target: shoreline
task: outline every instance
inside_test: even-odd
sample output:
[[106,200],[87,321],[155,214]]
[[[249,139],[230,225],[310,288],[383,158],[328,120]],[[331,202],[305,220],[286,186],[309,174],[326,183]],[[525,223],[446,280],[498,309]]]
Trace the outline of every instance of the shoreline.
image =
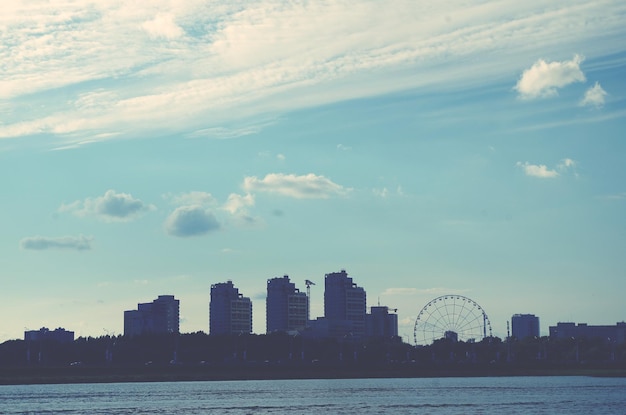
[[0,385],[69,384],[96,383],[163,382],[196,381],[286,380],[313,379],[403,378],[470,377],[541,376],[582,376],[605,377],[626,377],[626,368],[604,367],[562,367],[556,368],[493,366],[467,367],[431,367],[411,366],[389,367],[323,366],[262,365],[256,366],[238,365],[236,366],[160,366],[138,367],[51,367],[5,368],[0,369]]

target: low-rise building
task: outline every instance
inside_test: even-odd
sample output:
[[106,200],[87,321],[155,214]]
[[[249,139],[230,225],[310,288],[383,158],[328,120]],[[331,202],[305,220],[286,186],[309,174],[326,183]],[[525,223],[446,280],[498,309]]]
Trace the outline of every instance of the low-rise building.
[[612,326],[604,325],[589,325],[585,323],[581,323],[577,324],[572,322],[560,322],[555,326],[549,327],[550,337],[557,338],[574,338],[578,339],[583,338],[601,338],[611,342],[622,343],[626,341],[626,322],[619,322]]
[[37,330],[33,330],[25,331],[24,335],[24,339],[26,342],[47,341],[54,341],[60,343],[72,343],[74,340],[74,332],[66,330],[63,328],[58,328],[52,331],[45,327],[40,328],[42,329]]

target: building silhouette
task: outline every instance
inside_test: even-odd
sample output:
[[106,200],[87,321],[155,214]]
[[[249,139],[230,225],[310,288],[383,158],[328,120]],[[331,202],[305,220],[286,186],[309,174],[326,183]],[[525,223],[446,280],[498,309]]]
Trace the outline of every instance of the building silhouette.
[[555,326],[549,326],[549,333],[551,338],[573,338],[578,339],[585,338],[589,339],[596,338],[615,343],[621,343],[626,341],[626,322],[619,322],[612,326],[604,325],[595,326],[584,323],[577,324],[572,322],[560,322]]
[[53,357],[55,347],[48,347],[55,344],[64,347],[74,342],[74,332],[66,330],[63,328],[58,328],[54,330],[49,330],[46,326],[38,330],[29,330],[24,332],[24,338],[26,345],[26,360],[27,364],[35,363],[39,364],[47,362],[52,354]]
[[529,337],[539,337],[540,333],[539,318],[532,314],[514,314],[511,319],[512,327],[512,336],[520,340]]
[[362,287],[358,287],[348,275],[344,269],[339,272],[325,274],[324,308],[324,324],[328,331],[329,337],[360,339],[365,336],[366,302],[366,293]]
[[267,281],[266,316],[266,329],[267,333],[279,331],[287,332],[290,331],[301,331],[305,329],[307,324],[308,304],[308,299],[307,295],[296,288],[294,283],[290,282],[289,277],[285,275],[286,276],[269,279]]
[[124,336],[135,336],[145,334],[158,334],[179,333],[179,301],[172,295],[161,295],[151,303],[138,303],[138,310],[129,310],[124,312]]
[[24,336],[24,340],[28,342],[51,341],[61,343],[72,343],[74,340],[74,331],[68,331],[63,328],[58,328],[52,331],[45,327],[40,328],[42,329],[37,330],[33,330],[25,331]]
[[385,306],[371,306],[370,313],[366,315],[366,337],[372,337],[389,338],[398,336],[398,316],[394,313],[390,313],[391,310]]
[[230,280],[224,283],[219,283],[211,285],[210,301],[209,308],[209,334],[215,335],[224,334],[248,334],[252,332],[252,304],[251,299],[243,296]]

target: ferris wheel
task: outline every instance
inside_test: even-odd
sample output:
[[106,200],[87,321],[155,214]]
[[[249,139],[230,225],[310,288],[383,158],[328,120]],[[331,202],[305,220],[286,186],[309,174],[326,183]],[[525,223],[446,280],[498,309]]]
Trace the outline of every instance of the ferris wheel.
[[491,325],[486,313],[482,307],[470,298],[459,295],[444,295],[436,298],[427,303],[418,314],[414,327],[414,339],[416,345],[428,345],[439,339],[446,338],[467,342],[479,341],[484,338],[492,335]]

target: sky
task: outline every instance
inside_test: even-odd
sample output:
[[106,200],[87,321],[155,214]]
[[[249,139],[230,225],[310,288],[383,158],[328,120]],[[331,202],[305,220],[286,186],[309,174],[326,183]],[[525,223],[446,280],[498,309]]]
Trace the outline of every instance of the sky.
[[168,293],[180,300],[181,332],[207,331],[210,284],[231,280],[253,303],[254,333],[264,333],[266,279],[288,275],[301,291],[311,279],[311,317],[323,316],[324,274],[344,269],[367,294],[367,306],[384,305],[398,310],[400,336],[411,343],[418,312],[432,299],[449,294],[468,296],[486,311],[495,336],[505,338],[511,315],[524,312],[539,316],[542,336],[558,321],[610,325],[626,320],[626,161],[626,4],[622,1],[404,1],[165,1],[17,0],[0,4],[0,285],[2,289],[0,341],[22,338],[24,330],[63,327],[81,337],[123,333],[123,312]]

